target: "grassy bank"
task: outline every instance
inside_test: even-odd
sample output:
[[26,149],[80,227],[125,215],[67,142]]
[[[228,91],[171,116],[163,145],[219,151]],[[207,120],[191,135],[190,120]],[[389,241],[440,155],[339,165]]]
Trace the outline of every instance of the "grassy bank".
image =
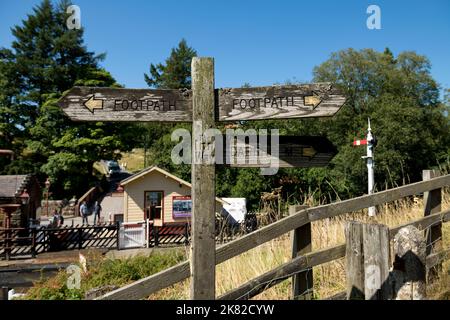
[[122,259],[111,259],[105,258],[93,252],[87,254],[86,258],[88,262],[86,271],[81,274],[81,288],[68,290],[67,286],[68,274],[63,270],[59,272],[56,276],[50,279],[37,282],[27,293],[25,299],[40,300],[79,299],[84,299],[86,293],[91,289],[109,285],[113,285],[119,287],[148,276],[174,265],[186,259],[186,255],[181,250],[165,250],[160,252],[156,251],[152,252],[149,256],[139,256]]
[[130,172],[135,172],[143,169],[144,167],[144,150],[141,148],[136,148],[131,151],[132,152],[123,153],[121,160],[119,161],[122,165],[122,163],[126,165],[126,169]]

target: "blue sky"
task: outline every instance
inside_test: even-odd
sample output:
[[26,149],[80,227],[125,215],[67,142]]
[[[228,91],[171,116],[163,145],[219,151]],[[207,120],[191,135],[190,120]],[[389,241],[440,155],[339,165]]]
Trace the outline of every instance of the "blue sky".
[[[431,60],[433,77],[444,87],[450,88],[450,0],[418,1],[414,0],[378,1],[353,0],[331,1],[320,0],[308,1],[253,1],[224,0],[218,1],[158,1],[130,0],[126,1],[86,0],[73,0],[81,9],[81,22],[85,30],[85,42],[89,49],[98,53],[107,52],[107,59],[101,64],[122,84],[130,88],[146,88],[143,73],[148,71],[149,63],[163,62],[182,37],[186,38],[189,44],[195,48],[201,56],[211,56],[215,58],[216,87],[237,87],[247,82],[254,86],[281,83],[287,80],[311,81],[313,68],[327,59],[332,52],[351,47],[358,49],[371,48],[382,51],[387,46],[396,54],[405,50],[412,50],[425,55]],[[13,39],[10,30],[13,25],[19,24],[39,1],[31,0],[0,0],[0,46],[9,47]],[[382,30],[369,30],[366,26],[367,8],[371,3],[381,7]]]

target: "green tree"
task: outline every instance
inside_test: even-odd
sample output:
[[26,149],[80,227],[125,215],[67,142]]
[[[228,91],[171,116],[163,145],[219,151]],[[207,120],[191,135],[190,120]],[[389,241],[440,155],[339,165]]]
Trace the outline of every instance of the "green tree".
[[448,119],[444,114],[444,106],[439,100],[439,86],[430,74],[431,65],[427,58],[412,52],[402,52],[396,58],[388,48],[382,53],[369,49],[359,51],[348,49],[331,54],[331,58],[314,69],[314,81],[331,81],[342,88],[347,97],[346,104],[338,114],[331,119],[320,120],[316,121],[319,127],[328,129],[322,131],[338,146],[339,152],[332,164],[330,178],[340,179],[340,191],[349,190],[352,195],[359,194],[366,189],[366,169],[359,164],[363,162],[358,156],[362,156],[365,152],[364,148],[355,148],[351,146],[352,140],[364,133],[367,127],[367,117],[371,118],[373,131],[378,139],[378,145],[375,150],[375,172],[378,189],[420,179],[422,169],[437,166],[445,151],[446,142],[450,133]]
[[36,173],[43,180],[47,174],[52,180],[53,195],[57,198],[85,192],[90,183],[94,183],[92,164],[96,160],[120,157],[119,150],[126,150],[132,147],[130,136],[132,130],[125,130],[127,126],[101,123],[74,123],[67,118],[56,104],[62,93],[75,85],[104,86],[118,86],[109,73],[98,66],[104,55],[97,55],[87,50],[83,42],[83,30],[68,30],[66,26],[68,0],[55,5],[48,0],[43,0],[21,24],[11,29],[15,39],[12,43],[12,49],[2,49],[0,73],[9,75],[5,80],[2,76],[1,88],[7,88],[0,101],[0,111],[10,110],[14,117],[10,117],[9,127],[14,128],[12,140],[18,151],[18,158],[3,170],[8,173]]
[[[20,109],[23,106],[14,99],[18,92],[18,85],[13,81],[14,77],[14,58],[12,52],[6,49],[1,49],[0,52],[0,149],[12,149],[17,155],[20,150],[20,141],[23,137],[21,128],[23,128],[25,124],[25,119],[21,116]],[[0,173],[10,162],[9,157],[0,157]]]
[[[191,59],[197,55],[195,50],[187,45],[187,41],[183,39],[179,42],[178,47],[172,49],[169,57],[166,59],[165,64],[160,63],[150,65],[150,75],[144,74],[145,80],[150,87],[165,89],[170,89],[191,88]],[[172,148],[175,144],[171,140],[171,132],[177,128],[184,128],[190,130],[192,126],[180,124],[159,124],[149,123],[140,126],[142,140],[141,143],[146,151],[148,147],[149,149],[146,161],[147,165],[157,165],[170,171],[189,181],[190,179],[190,167],[182,165],[178,166],[173,164],[170,157]]]
[[155,65],[153,64],[150,65],[150,74],[144,74],[145,80],[150,87],[165,89],[191,88],[191,59],[196,56],[197,52],[192,48],[188,46],[186,40],[182,38],[177,48],[173,48],[169,57],[166,59],[165,64],[159,63]]

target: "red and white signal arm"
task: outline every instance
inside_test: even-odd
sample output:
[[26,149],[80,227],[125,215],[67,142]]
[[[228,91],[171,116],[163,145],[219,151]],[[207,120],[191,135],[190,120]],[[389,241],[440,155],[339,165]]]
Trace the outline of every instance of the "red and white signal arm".
[[366,139],[362,139],[364,140],[356,140],[353,142],[353,146],[367,145],[368,144]]

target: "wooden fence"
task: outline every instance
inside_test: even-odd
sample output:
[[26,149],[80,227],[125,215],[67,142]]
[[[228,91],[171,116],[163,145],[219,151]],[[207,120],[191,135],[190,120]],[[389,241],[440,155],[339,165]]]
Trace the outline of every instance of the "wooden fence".
[[[181,245],[189,245],[191,240],[191,227],[190,223],[174,223],[166,224],[160,227],[154,226],[150,223],[149,226],[149,232],[148,236],[149,246]],[[215,239],[217,244],[220,244],[232,241],[244,235],[246,231],[241,228],[237,231],[230,230],[225,228],[217,229]]]
[[189,244],[190,238],[190,225],[187,223],[172,223],[174,224],[169,224],[159,227],[155,226],[151,226],[148,239],[149,243],[149,246],[172,245]]
[[9,258],[15,256],[30,256],[34,257],[39,253],[55,251],[79,249],[92,248],[118,248],[119,224],[104,224],[106,225],[86,226],[79,226],[71,227],[67,226],[56,228],[0,228],[0,257]]
[[[404,226],[411,225],[426,231],[428,244],[431,248],[426,258],[427,269],[432,270],[444,259],[448,257],[449,250],[437,251],[441,241],[439,237],[442,223],[450,220],[450,210],[440,211],[441,188],[450,186],[450,175],[432,177],[429,172],[425,171],[423,181],[347,200],[310,208],[295,206],[291,207],[289,216],[219,247],[216,250],[216,265],[234,257],[291,231],[297,231],[300,235],[308,234],[298,241],[297,248],[299,254],[290,261],[281,265],[222,295],[217,299],[248,299],[258,294],[295,274],[298,276],[307,273],[312,277],[311,268],[346,256],[346,245],[344,244],[316,251],[310,252],[311,235],[310,226],[311,222],[334,217],[366,208],[391,202],[406,197],[424,193],[425,209],[425,217],[391,229],[388,234],[392,237]],[[184,280],[190,276],[190,265],[188,260],[177,265],[108,293],[98,299],[140,299],[165,288]],[[294,293],[306,293],[306,298],[311,297],[311,282],[300,281],[296,286]],[[345,292],[332,297],[333,299],[345,297]]]

